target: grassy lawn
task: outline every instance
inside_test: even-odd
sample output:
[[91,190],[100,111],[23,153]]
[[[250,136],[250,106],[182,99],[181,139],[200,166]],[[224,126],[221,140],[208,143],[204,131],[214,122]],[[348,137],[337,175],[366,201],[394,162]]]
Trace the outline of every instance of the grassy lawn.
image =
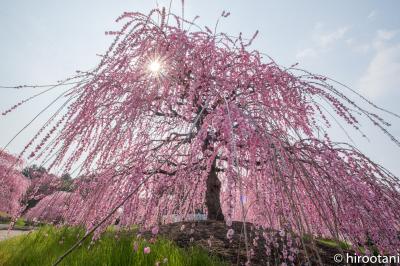
[[[154,243],[150,243],[145,239],[137,240],[131,233],[125,232],[117,232],[113,230],[107,230],[99,240],[91,244],[89,239],[85,242],[65,259],[61,265],[152,265],[170,265],[228,265],[219,259],[211,256],[205,251],[196,247],[192,247],[185,249],[179,248],[169,240],[159,239]],[[84,230],[80,228],[75,228],[67,227],[57,228],[50,226],[44,226],[38,230],[25,235],[16,237],[0,242],[0,265],[8,265],[12,266],[23,265],[51,265],[56,259],[60,255],[76,242],[78,238],[84,234]],[[150,247],[150,253],[144,254],[144,247]],[[137,251],[134,251],[135,241],[138,246]]]

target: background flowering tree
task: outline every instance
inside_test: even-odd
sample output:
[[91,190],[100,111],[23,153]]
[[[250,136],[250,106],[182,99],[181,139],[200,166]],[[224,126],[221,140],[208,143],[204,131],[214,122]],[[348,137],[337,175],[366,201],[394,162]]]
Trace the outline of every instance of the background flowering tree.
[[41,171],[36,169],[30,169],[30,180],[29,185],[23,195],[21,200],[22,206],[21,214],[25,214],[28,210],[36,206],[41,200],[59,190],[62,186],[62,180],[56,176],[45,171]]
[[21,174],[22,166],[23,161],[12,155],[2,151],[0,151],[0,211],[7,213],[14,216],[19,214],[21,207],[21,199],[29,185],[29,181]]
[[[14,217],[23,215],[30,209],[36,206],[37,203],[48,196],[60,190],[72,190],[71,186],[65,178],[60,178],[52,174],[50,174],[42,167],[33,166],[22,169],[24,162],[15,156],[2,151],[0,153],[0,179],[1,183],[0,192],[0,211],[7,213]],[[53,195],[52,199],[54,204],[61,204],[62,206],[51,206],[55,209],[62,208],[65,204],[63,199],[57,199]],[[36,210],[37,218],[44,217],[44,216]],[[58,196],[65,198],[65,194],[59,193]],[[42,206],[46,206],[43,202]],[[47,204],[50,202],[48,199]],[[52,218],[53,214],[50,215]]]
[[[209,219],[224,220],[229,226],[233,220],[249,221],[264,228],[273,228],[299,234],[315,234],[346,240],[356,245],[372,241],[380,251],[397,252],[400,248],[398,234],[400,218],[397,211],[400,207],[399,180],[384,168],[371,161],[354,147],[347,144],[332,142],[326,133],[332,121],[340,121],[359,131],[359,120],[363,119],[373,123],[392,139],[395,146],[400,144],[387,130],[388,123],[371,111],[364,109],[340,90],[331,85],[326,78],[292,67],[283,69],[269,58],[249,47],[256,34],[249,41],[207,29],[203,30],[198,25],[162,10],[152,10],[148,16],[138,13],[125,13],[116,21],[125,21],[120,31],[106,32],[116,38],[94,71],[78,73],[75,77],[60,82],[59,86],[74,84],[58,99],[66,99],[61,107],[30,141],[23,152],[29,151],[30,157],[48,163],[49,169],[59,168],[68,173],[78,164],[81,175],[90,177],[78,182],[68,207],[63,215],[67,222],[86,225],[88,229],[101,229],[118,218],[125,224],[141,224],[149,226],[159,223],[164,215],[178,214],[182,216],[202,210],[207,213]],[[374,105],[360,96],[360,101],[366,101],[375,111],[391,113]],[[4,113],[14,110],[26,99]],[[230,14],[223,12],[222,18]]]
[[29,220],[36,220],[49,222],[54,223],[59,223],[63,222],[64,213],[67,211],[68,205],[71,195],[71,193],[63,191],[57,191],[49,195],[45,196],[39,201],[38,201],[36,205],[28,209],[27,209],[26,213],[24,217]]

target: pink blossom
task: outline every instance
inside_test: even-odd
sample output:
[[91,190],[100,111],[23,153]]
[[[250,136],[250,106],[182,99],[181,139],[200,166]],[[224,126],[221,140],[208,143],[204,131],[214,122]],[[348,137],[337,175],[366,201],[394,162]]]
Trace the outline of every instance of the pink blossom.
[[144,248],[144,254],[149,254],[151,251],[150,246],[149,248],[148,246]]
[[234,230],[230,228],[227,232],[226,237],[228,238],[226,239],[231,239],[232,238],[234,234]]
[[151,231],[153,235],[157,235],[159,231],[159,227],[158,226],[154,226],[152,229],[152,231]]
[[233,226],[232,225],[232,221],[229,217],[226,221],[226,225],[229,227]]

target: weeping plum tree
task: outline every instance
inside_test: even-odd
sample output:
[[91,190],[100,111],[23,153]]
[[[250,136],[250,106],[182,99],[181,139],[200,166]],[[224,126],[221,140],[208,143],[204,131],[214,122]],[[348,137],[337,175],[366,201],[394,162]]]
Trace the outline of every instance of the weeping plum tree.
[[[351,98],[356,97],[377,112],[389,112],[378,107],[353,91],[327,78],[292,67],[283,69],[267,56],[249,47],[254,38],[232,37],[197,25],[163,10],[154,10],[148,15],[137,13],[125,13],[116,20],[125,22],[120,30],[106,33],[116,37],[97,67],[90,72],[80,72],[75,76],[59,83],[55,87],[69,86],[55,101],[63,101],[60,108],[30,141],[23,152],[38,161],[42,160],[50,169],[57,168],[70,173],[77,164],[81,175],[89,177],[79,180],[63,219],[70,223],[83,224],[90,230],[100,230],[118,218],[122,224],[139,224],[151,226],[177,213],[183,217],[200,209],[207,213],[209,219],[224,220],[230,227],[232,220],[248,221],[258,226],[301,234],[305,233],[343,239],[357,245],[372,241],[381,252],[397,252],[400,247],[399,237],[400,206],[399,181],[394,175],[370,160],[351,145],[331,141],[326,132],[333,120],[359,131],[359,121],[363,119],[371,122],[392,139],[395,146],[400,144],[386,129],[390,125],[375,113],[363,108]],[[5,114],[27,101],[34,96],[9,109]],[[351,96],[343,93],[346,88]],[[230,14],[223,12],[222,18]]]

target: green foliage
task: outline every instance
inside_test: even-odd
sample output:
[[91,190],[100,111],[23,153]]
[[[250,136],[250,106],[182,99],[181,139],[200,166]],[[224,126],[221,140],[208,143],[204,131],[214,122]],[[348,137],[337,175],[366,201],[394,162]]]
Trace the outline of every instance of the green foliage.
[[32,179],[37,177],[41,175],[40,174],[46,173],[48,171],[42,166],[37,166],[35,163],[34,165],[27,167],[23,169],[22,174],[29,179]]
[[64,173],[61,177],[62,184],[60,188],[61,191],[65,191],[69,192],[73,190],[73,180],[71,176],[67,173],[65,175]]
[[22,218],[18,218],[15,223],[15,226],[25,226],[26,224],[26,223],[25,219]]
[[[158,239],[154,244],[142,239],[138,241],[132,232],[124,231],[120,232],[110,229],[105,232],[98,241],[91,244],[90,238],[69,255],[61,264],[66,266],[81,265],[144,265],[155,266],[157,261],[162,265],[199,265],[227,265],[217,258],[211,256],[205,251],[199,248],[195,247],[184,249],[179,248],[170,241],[165,239]],[[80,228],[65,227],[57,228],[49,226],[45,226],[37,231],[21,236],[16,237],[0,242],[0,265],[8,266],[29,265],[36,266],[50,265],[64,252],[70,247],[84,234],[84,230]],[[150,247],[151,251],[148,255],[143,253],[144,247]],[[138,247],[138,251],[134,252],[134,244],[136,240]],[[163,263],[165,257],[169,262]]]

